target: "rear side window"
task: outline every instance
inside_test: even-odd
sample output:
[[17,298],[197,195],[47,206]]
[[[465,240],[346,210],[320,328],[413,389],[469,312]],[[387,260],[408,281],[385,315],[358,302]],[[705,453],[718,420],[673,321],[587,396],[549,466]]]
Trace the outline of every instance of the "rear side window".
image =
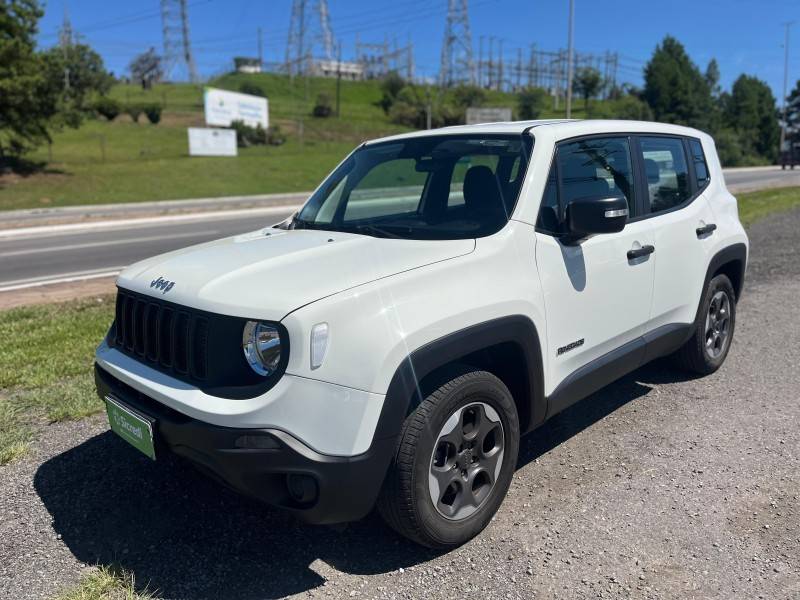
[[655,213],[671,209],[682,204],[691,197],[688,169],[683,143],[680,138],[660,137],[640,137],[640,143],[642,152],[644,168],[647,180],[650,213]]
[[710,181],[707,165],[701,143],[698,139],[689,138],[689,143],[691,155],[691,158],[693,162],[698,190],[702,190]]
[[635,216],[636,212],[633,175],[629,140],[625,137],[610,137],[606,138],[593,138],[560,144],[557,148],[556,155],[543,196],[536,227],[548,233],[558,233],[562,231],[562,224],[566,208],[571,200],[587,197],[603,197],[624,196],[628,203],[630,216]]

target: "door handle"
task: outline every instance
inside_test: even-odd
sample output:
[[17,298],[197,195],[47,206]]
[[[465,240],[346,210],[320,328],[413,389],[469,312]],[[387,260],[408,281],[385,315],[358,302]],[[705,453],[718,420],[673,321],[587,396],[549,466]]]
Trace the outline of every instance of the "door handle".
[[716,224],[711,223],[696,229],[696,234],[698,238],[704,235],[713,233],[717,228]]
[[653,245],[646,245],[636,249],[632,249],[627,252],[627,256],[628,260],[632,260],[654,253],[655,249]]

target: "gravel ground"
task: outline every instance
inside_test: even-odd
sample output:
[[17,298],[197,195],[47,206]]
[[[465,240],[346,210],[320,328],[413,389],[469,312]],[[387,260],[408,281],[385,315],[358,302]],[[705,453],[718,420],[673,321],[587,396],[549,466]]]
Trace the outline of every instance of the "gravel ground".
[[508,497],[491,526],[475,540],[452,552],[437,555],[400,540],[374,516],[345,528],[312,527],[238,497],[174,461],[149,462],[108,431],[103,417],[48,427],[32,455],[0,470],[0,595],[4,598],[46,598],[78,580],[86,565],[118,563],[167,598],[272,598],[276,597],[457,598],[476,593],[484,598],[800,598],[800,407],[793,373],[800,373],[800,322],[793,316],[800,289],[800,210],[763,220],[750,229],[753,254],[731,354],[723,368],[712,377],[690,381],[663,362],[647,366],[571,408],[523,440],[519,466]]

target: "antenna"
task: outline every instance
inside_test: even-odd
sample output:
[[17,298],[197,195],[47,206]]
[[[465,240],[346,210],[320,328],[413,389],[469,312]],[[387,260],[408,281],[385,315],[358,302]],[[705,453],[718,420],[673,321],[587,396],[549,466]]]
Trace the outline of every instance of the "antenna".
[[448,7],[444,38],[442,48],[439,78],[441,86],[449,86],[457,82],[464,82],[475,83],[475,66],[473,58],[472,41],[468,15],[467,0],[448,0]]
[[161,0],[161,9],[163,38],[164,60],[163,58],[165,78],[171,79],[177,69],[184,67],[189,80],[194,83],[199,79],[190,44],[187,4],[187,0]]

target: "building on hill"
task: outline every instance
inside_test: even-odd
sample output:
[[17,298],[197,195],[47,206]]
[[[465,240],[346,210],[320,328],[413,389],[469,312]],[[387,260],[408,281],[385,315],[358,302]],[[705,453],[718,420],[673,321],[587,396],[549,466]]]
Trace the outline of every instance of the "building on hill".
[[334,78],[341,74],[342,79],[356,81],[364,79],[364,65],[358,62],[352,62],[331,60],[319,59],[312,62],[311,75],[314,76]]
[[241,73],[246,73],[250,74],[255,73],[262,73],[262,67],[261,62],[258,58],[242,57],[234,57],[234,63],[235,71]]

